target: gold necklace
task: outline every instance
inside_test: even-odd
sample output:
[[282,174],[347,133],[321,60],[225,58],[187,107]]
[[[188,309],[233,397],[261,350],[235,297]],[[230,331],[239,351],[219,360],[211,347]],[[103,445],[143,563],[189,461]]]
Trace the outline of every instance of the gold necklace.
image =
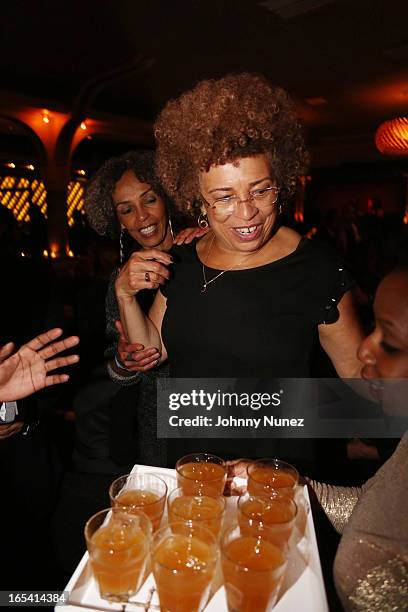
[[[202,263],[202,273],[204,282],[201,288],[201,293],[205,293],[207,289],[208,285],[209,285],[219,278],[224,274],[242,265],[249,257],[253,255],[253,252],[243,258],[236,264],[224,270],[223,270],[214,277],[207,281],[204,263]],[[207,252],[205,260],[207,261],[211,251],[215,236],[214,234]]]

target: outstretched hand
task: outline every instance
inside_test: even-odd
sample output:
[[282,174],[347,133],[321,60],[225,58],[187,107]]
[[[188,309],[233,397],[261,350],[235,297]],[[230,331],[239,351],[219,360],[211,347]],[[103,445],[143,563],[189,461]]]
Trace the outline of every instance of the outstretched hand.
[[56,357],[60,353],[75,346],[79,343],[79,338],[74,336],[55,342],[62,335],[63,331],[57,327],[35,337],[25,344],[15,353],[9,357],[12,350],[12,343],[6,345],[0,349],[0,401],[11,401],[21,399],[46,387],[65,382],[70,378],[67,374],[49,374],[55,369],[78,362],[80,356],[72,355],[61,357]]
[[130,343],[128,342],[124,332],[123,327],[120,321],[116,321],[115,324],[119,334],[119,340],[117,350],[121,363],[129,370],[137,372],[143,372],[148,371],[158,365],[160,358],[160,352],[154,347],[145,349],[143,344],[137,343]]

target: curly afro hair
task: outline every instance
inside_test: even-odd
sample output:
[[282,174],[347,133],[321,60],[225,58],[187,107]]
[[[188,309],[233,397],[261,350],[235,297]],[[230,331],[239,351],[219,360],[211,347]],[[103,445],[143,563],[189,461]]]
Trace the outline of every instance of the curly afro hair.
[[157,142],[156,159],[156,171],[162,185],[181,210],[195,214],[199,212],[201,205],[198,189],[198,171],[207,171],[212,166],[233,162],[240,158],[266,153],[271,163],[271,170],[280,188],[280,201],[282,205],[296,190],[299,176],[306,170],[308,160],[301,129],[293,102],[283,89],[271,85],[266,78],[259,74],[244,73],[235,75],[231,74],[218,80],[204,80],[193,89],[183,94],[177,99],[169,101],[159,116],[154,127]]
[[85,209],[91,227],[101,235],[114,238],[120,235],[120,228],[112,198],[116,183],[126,171],[131,170],[140,181],[149,184],[155,193],[163,199],[168,207],[169,201],[154,172],[154,153],[150,151],[131,151],[121,156],[112,158],[105,162],[93,176],[88,185],[85,197]]

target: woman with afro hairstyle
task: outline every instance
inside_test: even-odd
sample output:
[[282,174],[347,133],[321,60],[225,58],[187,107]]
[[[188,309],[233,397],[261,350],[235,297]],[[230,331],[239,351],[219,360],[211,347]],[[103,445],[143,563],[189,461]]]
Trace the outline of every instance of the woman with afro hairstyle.
[[[123,268],[116,282],[116,292],[122,320],[130,340],[157,349],[161,362],[169,357],[170,374],[175,377],[309,377],[312,349],[318,340],[341,377],[359,377],[360,367],[356,354],[363,336],[352,302],[349,280],[339,257],[325,246],[302,238],[299,234],[281,224],[281,213],[296,191],[299,178],[305,171],[308,159],[294,105],[285,91],[272,85],[261,75],[244,73],[200,82],[195,88],[168,102],[155,123],[157,177],[180,211],[199,214],[199,224],[211,230],[199,241],[173,250],[174,264],[170,267],[170,258],[153,249],[145,268],[152,287],[161,287],[147,317],[135,303],[132,264]],[[289,443],[293,451],[287,457],[296,460],[296,440]],[[235,444],[230,455],[242,454],[243,446]],[[252,446],[246,453],[257,454]],[[229,453],[225,443],[223,455]]]

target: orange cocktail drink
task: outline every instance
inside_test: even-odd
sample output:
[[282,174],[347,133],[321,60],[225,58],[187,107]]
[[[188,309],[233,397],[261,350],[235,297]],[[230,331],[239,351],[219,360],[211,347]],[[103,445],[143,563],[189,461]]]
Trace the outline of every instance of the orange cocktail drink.
[[162,612],[201,612],[206,606],[209,596],[217,559],[217,546],[215,538],[209,530],[192,524],[180,523],[176,523],[162,528],[154,535],[152,557],[152,565]]
[[253,495],[266,495],[273,490],[278,490],[292,497],[294,496],[296,487],[298,483],[299,477],[298,471],[290,464],[277,459],[260,459],[248,465],[248,492]]
[[217,539],[220,533],[226,505],[225,498],[220,495],[187,495],[182,488],[177,488],[171,492],[168,498],[168,519],[170,524],[179,521],[191,521],[196,524],[201,525],[208,529]]
[[178,460],[176,464],[177,480],[179,487],[183,489],[186,494],[192,495],[199,494],[222,495],[225,486],[227,475],[227,467],[225,461],[218,457],[207,453],[194,453],[196,454],[187,455]]
[[109,492],[112,506],[126,508],[129,512],[142,510],[150,519],[153,527],[153,531],[157,530],[160,524],[164,510],[167,493],[167,486],[163,479],[153,474],[138,474],[136,473],[123,476],[115,480],[110,487]]
[[271,610],[276,602],[283,579],[287,561],[287,547],[276,546],[268,537],[268,528],[258,525],[258,529],[250,535],[245,535],[238,526],[231,527],[224,534],[221,541],[222,563],[222,568],[227,599],[228,609],[232,611],[239,610],[239,612],[265,612]]
[[150,549],[152,534],[152,528],[150,520],[142,513],[136,514],[129,513],[120,508],[110,508],[99,512],[89,519],[85,527],[85,536],[93,574],[98,584],[101,597],[113,601],[126,601],[137,592],[142,584],[150,554]]
[[238,512],[238,522],[242,531],[247,534],[251,533],[254,525],[261,523],[271,528],[271,536],[276,544],[280,544],[288,542],[293,530],[296,520],[298,510],[297,505],[291,497],[278,491],[271,491],[269,495],[258,496],[254,496],[247,492],[240,496],[237,506]]

